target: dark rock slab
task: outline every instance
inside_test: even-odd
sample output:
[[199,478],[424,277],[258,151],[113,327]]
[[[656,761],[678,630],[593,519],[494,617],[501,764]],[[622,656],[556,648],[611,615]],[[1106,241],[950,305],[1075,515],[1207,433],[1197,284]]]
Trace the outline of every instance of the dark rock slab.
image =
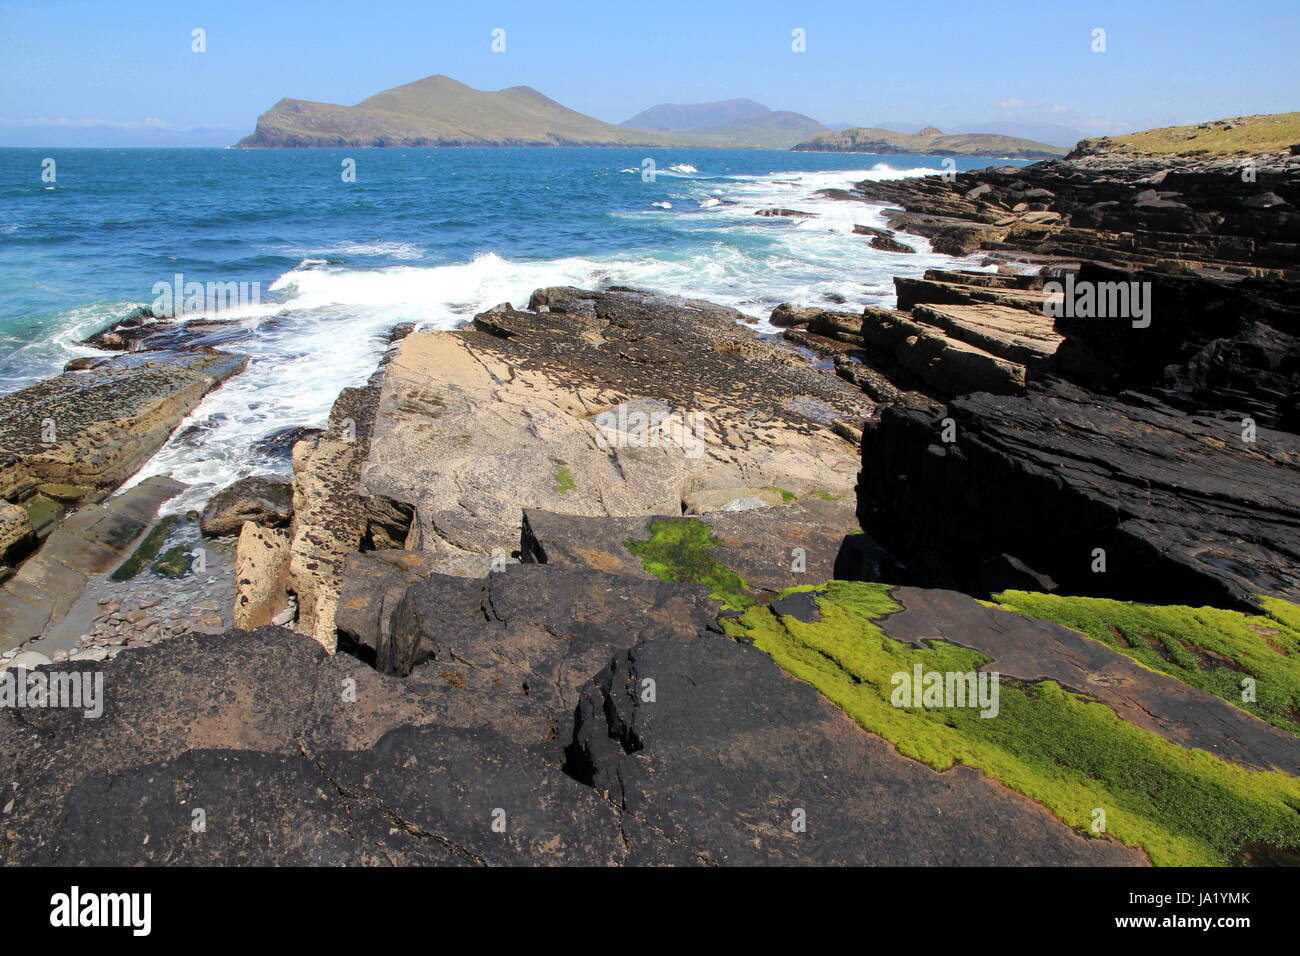
[[485,578],[493,565],[490,555],[447,556],[403,549],[384,549],[354,553],[347,556],[341,577],[341,591],[335,623],[340,633],[350,640],[371,660],[377,648],[389,640],[389,627],[393,612],[409,587],[436,574],[475,578]]
[[[1155,603],[1254,609],[1260,592],[1300,601],[1300,440],[1288,433],[1259,429],[1256,443],[1243,442],[1241,421],[1190,415],[1135,394],[1107,398],[1062,382],[1046,382],[1018,398],[976,394],[951,401],[946,415],[896,408],[884,410],[879,426],[864,435],[860,514],[865,528],[909,566],[909,583],[981,594],[1024,583],[987,570],[1007,564],[993,559],[1011,555],[1023,568],[1056,581],[1062,592]],[[955,422],[955,442],[941,441],[944,417]],[[1105,551],[1105,573],[1093,572],[1095,548]]]
[[302,755],[222,750],[194,750],[164,762],[146,764],[122,773],[92,776],[74,786],[57,814],[57,838],[25,847],[16,861],[29,865],[84,866],[251,866],[332,866],[424,863],[442,865],[457,862],[454,855],[437,843],[420,842],[374,810],[345,801],[325,776]]
[[552,719],[558,736],[570,717],[579,688],[619,650],[642,638],[694,641],[699,632],[713,625],[716,609],[703,586],[619,577],[588,569],[516,565],[483,581],[437,575],[410,588],[394,612],[389,642],[378,647],[377,666],[384,673],[405,674],[422,665],[465,691],[465,706],[477,709],[482,724],[514,726],[541,713]]
[[[899,755],[884,739],[868,734],[806,684],[784,674],[771,659],[758,650],[721,637],[690,642],[647,641],[619,655],[582,693],[570,753],[569,770],[602,792],[655,835],[692,849],[712,864],[985,865],[1114,865],[1143,863],[1143,855],[1110,842],[1081,837],[1037,805],[963,766],[941,774]],[[630,863],[641,860],[641,831],[629,829]],[[806,832],[795,832],[795,813],[806,815]],[[647,680],[653,681],[653,701],[647,700]]]
[[1232,282],[1192,276],[1171,276],[1148,272],[1129,272],[1086,263],[1077,275],[1077,284],[1143,283],[1149,291],[1150,326],[1136,329],[1128,320],[1060,316],[1055,328],[1066,337],[1055,357],[1060,375],[1087,387],[1110,392],[1130,389],[1155,393],[1190,410],[1209,408],[1250,414],[1262,425],[1300,433],[1300,282],[1277,279],[1248,279]]
[[370,750],[324,754],[319,762],[334,784],[367,805],[372,805],[408,832],[470,865],[567,865],[606,866],[620,864],[628,852],[620,830],[620,813],[614,806],[561,771],[552,749],[525,748],[487,729],[425,728],[402,727],[388,734]]
[[876,580],[888,563],[887,555],[871,551],[868,540],[860,534],[852,502],[811,498],[796,503],[735,512],[712,511],[682,519],[674,516],[642,516],[623,518],[573,516],[526,509],[521,553],[525,560],[567,567],[588,567],[620,575],[651,579],[640,557],[627,550],[627,540],[647,541],[652,523],[664,520],[693,520],[705,523],[720,544],[709,549],[718,561],[739,574],[753,590],[775,591],[802,584],[819,583],[832,577]]

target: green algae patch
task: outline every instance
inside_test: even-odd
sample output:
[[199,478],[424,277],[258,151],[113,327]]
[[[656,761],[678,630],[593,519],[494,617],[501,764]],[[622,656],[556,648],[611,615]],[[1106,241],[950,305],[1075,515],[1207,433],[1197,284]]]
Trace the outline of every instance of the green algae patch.
[[550,459],[556,467],[554,492],[561,494],[565,494],[576,489],[576,483],[566,461],[559,459]]
[[133,553],[110,574],[110,581],[119,582],[129,580],[137,575],[157,557],[175,525],[180,519],[180,515],[172,515],[159,520],[147,534]]
[[1277,598],[1262,598],[1266,613],[1258,616],[1209,607],[1147,606],[1100,598],[1070,597],[1020,591],[1008,591],[992,596],[996,606],[1034,618],[1053,621],[1107,645],[1143,665],[1212,694],[1281,729],[1300,736],[1300,607]]
[[167,551],[152,564],[151,570],[155,573],[168,578],[177,579],[189,573],[194,557],[184,545],[177,545]]
[[92,493],[92,488],[60,483],[41,484],[37,490],[48,497],[60,501],[70,503],[77,503]]
[[821,587],[790,590],[814,591],[820,619],[810,623],[774,613],[769,606],[753,606],[738,618],[723,618],[722,625],[731,636],[751,640],[790,674],[808,682],[866,729],[891,741],[901,753],[941,771],[961,762],[1042,804],[1080,833],[1091,836],[1097,810],[1105,812],[1105,833],[1127,845],[1141,847],[1158,865],[1225,865],[1243,845],[1260,845],[1292,850],[1300,847],[1300,781],[1278,772],[1248,770],[1201,751],[1180,746],[1118,717],[1108,706],[1072,692],[1051,681],[1028,683],[1001,677],[996,716],[982,717],[977,707],[894,707],[895,674],[915,672],[970,673],[988,662],[979,652],[936,640],[919,649],[890,639],[876,621],[900,608],[883,584],[832,581]]
[[773,492],[779,495],[784,503],[791,503],[798,500],[798,496],[794,493],[786,489],[774,486],[768,486],[761,489],[761,490]]
[[658,519],[651,523],[647,541],[628,539],[624,544],[630,552],[640,558],[646,571],[661,580],[680,583],[699,583],[709,587],[711,597],[728,609],[742,611],[756,603],[743,578],[718,560],[708,549],[723,543],[714,537],[708,525],[697,519]]
[[37,494],[20,503],[19,507],[23,508],[27,513],[29,521],[35,531],[40,534],[52,526],[64,516],[66,509],[60,502],[42,494]]

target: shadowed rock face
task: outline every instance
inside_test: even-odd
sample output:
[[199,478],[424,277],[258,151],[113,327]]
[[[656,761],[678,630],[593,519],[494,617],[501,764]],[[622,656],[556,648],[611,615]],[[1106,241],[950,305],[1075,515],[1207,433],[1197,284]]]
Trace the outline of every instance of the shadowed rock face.
[[[1057,583],[1062,592],[1156,603],[1253,609],[1259,593],[1300,599],[1300,441],[1292,434],[1260,429],[1255,443],[1244,442],[1241,421],[1189,415],[1137,395],[1103,397],[1065,383],[1046,383],[1018,398],[976,394],[953,400],[946,411],[955,423],[955,441],[942,441],[944,415],[894,408],[864,440],[860,515],[867,530],[910,566],[912,584],[957,588],[977,595],[1027,583],[1006,569],[1005,556]],[[1094,573],[1095,549],[1105,550],[1105,573]]]
[[1247,279],[1232,284],[1194,277],[1126,272],[1086,263],[1078,274],[1078,283],[1145,283],[1149,289],[1150,325],[1135,329],[1129,321],[1060,316],[1054,326],[1064,337],[1054,362],[1061,375],[1087,387],[1111,393],[1131,389],[1145,392],[1192,411],[1209,408],[1248,414],[1264,426],[1300,433],[1300,282],[1271,279]]

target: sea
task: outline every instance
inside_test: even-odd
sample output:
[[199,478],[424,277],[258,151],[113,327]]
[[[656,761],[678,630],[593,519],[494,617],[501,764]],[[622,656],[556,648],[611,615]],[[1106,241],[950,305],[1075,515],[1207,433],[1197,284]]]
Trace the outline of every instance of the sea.
[[[194,282],[241,290],[199,314],[240,320],[248,333],[230,348],[250,356],[247,370],[210,394],[132,481],[166,473],[194,487],[169,507],[190,507],[219,487],[246,475],[286,471],[284,458],[258,449],[257,440],[292,425],[321,426],[340,388],[363,384],[375,369],[393,325],[415,322],[422,329],[452,329],[499,302],[524,307],[533,289],[559,284],[590,288],[618,285],[700,298],[734,307],[756,320],[759,332],[776,335],[766,318],[779,302],[849,310],[894,303],[892,277],[957,264],[917,237],[899,235],[916,255],[875,251],[854,225],[883,226],[883,207],[819,197],[816,190],[942,172],[942,157],[725,149],[519,148],[255,150],[229,149],[21,149],[0,149],[0,395],[60,373],[70,358],[103,354],[78,343],[140,306],[151,306]],[[957,159],[957,170],[1022,163],[1001,159]],[[812,213],[808,218],[756,216],[772,206]]]

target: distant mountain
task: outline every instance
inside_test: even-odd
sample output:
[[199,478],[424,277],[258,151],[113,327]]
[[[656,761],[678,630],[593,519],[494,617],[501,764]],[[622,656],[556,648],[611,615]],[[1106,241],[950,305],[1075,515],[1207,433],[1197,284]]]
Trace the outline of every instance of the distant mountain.
[[[1086,135],[1083,131],[1059,124],[1044,122],[1017,122],[998,120],[990,120],[983,122],[964,122],[947,125],[948,131],[955,134],[984,133],[1028,139],[1067,149],[1071,148]],[[899,133],[916,134],[928,124],[894,120],[883,120],[872,124],[870,128],[883,129]],[[831,129],[850,129],[860,124],[842,123],[838,124],[828,124]]]
[[440,74],[376,94],[354,106],[347,106],[283,98],[259,118],[254,132],[237,143],[241,147],[428,147],[451,146],[672,146],[673,139],[652,133],[632,132],[567,108],[531,88],[522,85],[495,92],[479,91]]
[[[1059,124],[1044,122],[1016,122],[992,120],[987,122],[958,124],[951,127],[952,133],[989,133],[1028,139],[1067,149],[1072,148],[1076,143],[1085,138],[1087,134],[1080,130]],[[895,127],[882,124],[891,129]]]
[[819,122],[801,114],[787,111],[775,111],[750,99],[734,99],[714,103],[683,105],[677,104],[662,104],[643,111],[620,125],[627,128],[661,133],[692,145],[712,146],[786,148],[828,128]]
[[1064,156],[1065,150],[1045,143],[994,134],[946,134],[934,127],[927,127],[913,135],[880,128],[857,128],[848,130],[822,132],[792,147],[800,151],[829,151],[889,154],[972,156],[1021,159],[1046,159]]
[[745,118],[771,112],[769,108],[750,99],[734,99],[711,103],[686,105],[674,104],[661,104],[643,111],[620,125],[627,128],[664,131],[691,131],[726,125]]

